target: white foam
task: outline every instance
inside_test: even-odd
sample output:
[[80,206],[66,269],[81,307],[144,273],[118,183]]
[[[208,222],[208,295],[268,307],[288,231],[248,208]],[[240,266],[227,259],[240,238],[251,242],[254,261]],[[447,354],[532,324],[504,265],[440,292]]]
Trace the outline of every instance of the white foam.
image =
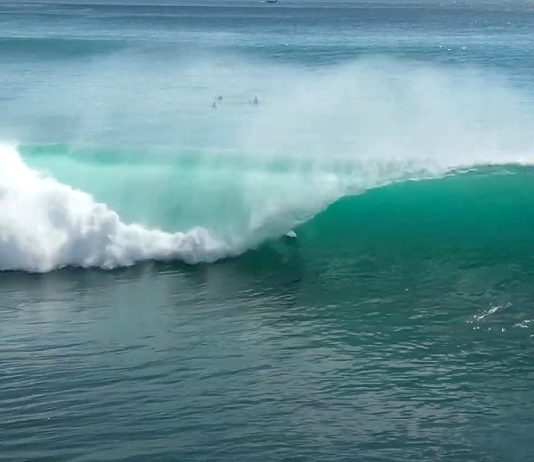
[[179,259],[192,264],[201,261],[213,261],[232,252],[228,247],[212,238],[206,229],[195,228],[185,232],[169,233],[154,229],[146,229],[140,225],[123,223],[117,214],[104,204],[98,203],[88,194],[65,185],[28,167],[21,159],[14,146],[0,145],[0,270],[23,270],[35,272],[43,272],[66,266],[113,268],[132,264],[139,261],[153,259],[160,260]]

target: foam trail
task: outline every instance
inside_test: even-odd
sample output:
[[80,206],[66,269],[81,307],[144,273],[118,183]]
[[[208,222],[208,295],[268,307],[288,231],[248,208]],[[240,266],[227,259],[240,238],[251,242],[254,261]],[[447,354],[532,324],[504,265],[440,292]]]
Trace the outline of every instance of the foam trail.
[[123,223],[115,212],[103,204],[96,202],[90,195],[60,183],[31,169],[23,163],[14,147],[2,145],[0,152],[0,270],[23,270],[35,272],[44,272],[64,266],[99,267],[108,269],[150,259],[160,260],[179,259],[189,263],[213,261],[226,255],[231,251],[224,245],[212,238],[206,229],[195,228],[185,232],[169,233],[153,229],[146,229],[139,225]]

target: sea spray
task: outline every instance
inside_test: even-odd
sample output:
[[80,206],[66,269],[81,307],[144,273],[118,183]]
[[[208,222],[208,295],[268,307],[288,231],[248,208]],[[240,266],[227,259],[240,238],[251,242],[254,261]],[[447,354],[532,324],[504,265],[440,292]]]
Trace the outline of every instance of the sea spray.
[[[267,63],[255,64],[234,56],[215,61],[205,58],[164,65],[156,60],[144,74],[136,53],[93,62],[93,72],[86,69],[81,87],[73,75],[61,84],[62,99],[52,88],[44,99],[32,93],[23,94],[11,120],[25,119],[36,122],[22,139],[42,138],[39,133],[54,105],[54,116],[74,121],[75,130],[59,124],[46,136],[65,141],[63,145],[21,144],[18,150],[5,144],[0,151],[0,240],[0,268],[44,271],[68,265],[111,268],[144,260],[178,259],[189,263],[208,262],[239,254],[286,233],[311,219],[338,199],[396,182],[440,177],[452,171],[493,164],[531,163],[533,150],[532,117],[519,92],[501,79],[482,76],[477,72],[388,59],[366,59],[309,72],[296,66]],[[224,99],[216,113],[209,108],[209,99],[225,88]],[[261,88],[260,104],[252,107],[246,99]],[[129,76],[129,88],[121,88],[121,77]],[[144,95],[140,99],[129,100],[131,94]],[[32,116],[23,113],[30,108]]]

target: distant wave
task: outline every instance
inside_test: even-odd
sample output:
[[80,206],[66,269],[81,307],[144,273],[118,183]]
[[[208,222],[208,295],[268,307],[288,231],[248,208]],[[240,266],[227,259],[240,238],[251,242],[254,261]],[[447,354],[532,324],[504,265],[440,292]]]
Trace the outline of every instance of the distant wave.
[[20,60],[32,58],[37,58],[41,60],[59,58],[75,58],[79,59],[82,57],[117,52],[124,49],[127,46],[117,41],[110,40],[83,38],[74,38],[52,37],[48,38],[36,37],[22,37],[0,37],[0,46],[3,48],[3,57],[10,57]]

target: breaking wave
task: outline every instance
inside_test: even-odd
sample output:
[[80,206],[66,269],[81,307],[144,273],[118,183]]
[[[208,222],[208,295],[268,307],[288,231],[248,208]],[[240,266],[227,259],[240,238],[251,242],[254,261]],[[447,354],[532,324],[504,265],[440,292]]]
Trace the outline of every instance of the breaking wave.
[[[423,233],[438,235],[446,228],[449,237],[454,234],[473,241],[487,234],[484,229],[498,230],[489,236],[502,241],[497,232],[506,221],[512,204],[519,220],[527,220],[528,202],[524,202],[525,186],[531,183],[532,170],[527,167],[486,167],[490,187],[481,195],[471,197],[476,189],[478,174],[475,170],[468,173],[452,170],[440,172],[416,169],[410,164],[382,165],[382,174],[378,176],[376,164],[366,171],[361,164],[337,169],[299,170],[293,165],[257,168],[227,159],[227,170],[232,173],[234,189],[230,190],[231,181],[224,182],[224,170],[218,162],[218,186],[213,172],[209,174],[206,164],[192,164],[184,159],[179,166],[162,165],[153,172],[139,165],[126,167],[108,162],[97,167],[75,166],[84,156],[67,157],[61,149],[45,159],[63,176],[71,176],[76,184],[76,168],[107,186],[96,194],[107,199],[106,203],[27,164],[14,146],[3,145],[0,150],[0,269],[44,272],[67,266],[113,268],[147,260],[179,260],[189,263],[210,262],[237,255],[296,229],[315,236],[314,246],[326,246],[336,242],[343,246],[363,247],[379,235],[383,246],[388,241],[408,240]],[[156,184],[165,182],[164,170],[171,177],[180,170],[195,185],[190,196],[170,193],[166,188],[157,191]],[[502,205],[498,191],[506,185],[501,181],[511,173],[517,177],[510,204]],[[366,196],[346,202],[347,197],[389,184],[374,202]],[[118,167],[136,187],[125,197],[120,175],[111,180]],[[152,180],[152,188],[128,174],[128,168],[136,169]],[[477,216],[481,226],[470,235],[463,235],[461,230]],[[428,181],[417,181],[420,187],[410,192],[411,180],[437,178],[436,187],[428,189]],[[466,206],[456,219],[447,204],[464,201]],[[481,206],[490,202],[495,212],[483,214]],[[525,229],[516,226],[516,232],[530,236],[530,225]],[[425,214],[439,224],[425,227]],[[463,183],[454,183],[449,187],[448,178],[464,178]],[[151,207],[155,210],[151,216],[138,213]],[[414,204],[424,212],[422,217],[414,213]],[[122,191],[121,196],[113,196],[112,191]],[[57,157],[65,170],[60,172]],[[120,212],[111,207],[109,203],[116,204]],[[455,189],[454,184],[463,184],[463,188]],[[399,190],[396,185],[408,185]],[[327,208],[317,219],[311,220]],[[170,214],[166,222],[161,218]]]
[[[33,144],[0,144],[0,270],[48,271],[65,266],[113,268],[147,260],[179,260],[193,264],[235,256],[298,228],[344,197],[359,195],[371,189],[414,180],[437,178],[483,166],[532,163],[534,140],[531,129],[534,119],[525,103],[524,95],[501,80],[487,78],[474,71],[448,69],[388,60],[368,60],[312,72],[291,67],[231,60],[218,67],[210,61],[140,68],[138,62],[114,57],[107,67],[101,62],[96,75],[84,71],[85,92],[79,82],[62,82],[60,96],[52,92],[35,100],[31,93],[12,103],[12,127],[3,127],[1,136],[37,141]],[[216,111],[210,108],[210,100],[220,88],[229,89]],[[246,102],[260,88],[260,104],[256,107]],[[49,140],[72,139],[72,144],[41,144]],[[52,112],[63,123],[46,124]],[[349,226],[356,228],[362,225],[354,217]],[[335,219],[343,223],[348,210]],[[127,78],[130,84],[126,89],[119,84]],[[182,146],[175,150],[157,146]],[[132,93],[145,96],[132,100]],[[160,78],[158,88],[151,85]]]

